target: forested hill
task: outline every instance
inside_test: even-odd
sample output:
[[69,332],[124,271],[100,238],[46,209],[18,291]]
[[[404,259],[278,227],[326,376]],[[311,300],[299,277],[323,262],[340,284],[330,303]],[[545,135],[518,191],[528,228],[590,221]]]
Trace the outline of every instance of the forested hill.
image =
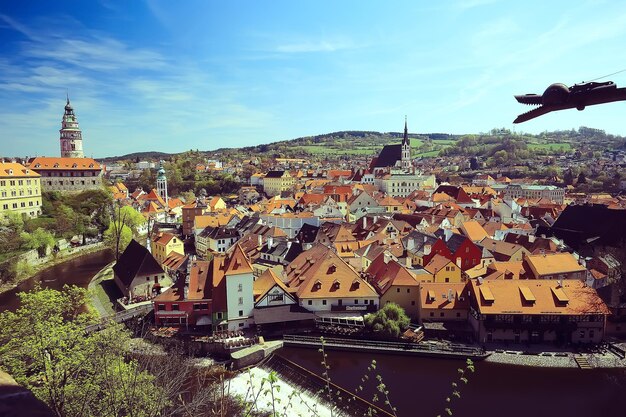
[[[441,155],[466,155],[492,157],[499,151],[511,152],[522,159],[527,152],[556,154],[582,148],[595,151],[626,149],[626,141],[624,137],[608,134],[602,130],[585,127],[571,130],[546,132],[537,135],[513,132],[507,129],[494,129],[486,133],[457,135],[442,133],[408,133],[411,140],[413,157],[431,157]],[[222,148],[211,151],[200,151],[204,156],[228,159],[239,156],[309,157],[336,156],[367,156],[377,154],[384,145],[399,143],[403,135],[401,132],[349,131],[336,132],[240,148]],[[169,154],[158,152],[140,152],[117,157],[105,158],[104,162],[119,160],[145,160],[168,159],[177,154]]]

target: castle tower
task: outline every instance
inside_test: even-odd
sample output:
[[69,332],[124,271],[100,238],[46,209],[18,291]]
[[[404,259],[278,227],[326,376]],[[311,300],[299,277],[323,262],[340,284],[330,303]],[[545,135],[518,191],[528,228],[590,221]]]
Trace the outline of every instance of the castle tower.
[[80,158],[84,158],[82,140],[82,134],[68,96],[62,121],[62,127],[60,131],[60,135],[61,157]]
[[158,170],[156,182],[157,188],[157,192],[166,203],[166,205],[168,201],[167,180],[165,170],[164,170],[162,160],[160,164],[160,169]]
[[405,115],[405,120],[404,135],[401,147],[401,167],[407,170],[411,168],[411,148],[410,141],[408,137],[407,120]]

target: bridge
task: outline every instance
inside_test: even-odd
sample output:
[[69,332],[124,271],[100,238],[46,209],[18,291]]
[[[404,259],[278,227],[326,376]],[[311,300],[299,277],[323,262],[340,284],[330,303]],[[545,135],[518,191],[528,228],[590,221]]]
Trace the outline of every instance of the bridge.
[[85,330],[89,333],[96,331],[102,330],[107,324],[111,322],[122,323],[134,318],[142,317],[149,313],[153,308],[152,303],[148,304],[145,304],[122,311],[116,313],[108,316],[102,317],[99,323],[95,323],[86,327]]
[[[477,347],[451,343],[443,344],[441,343],[433,344],[425,342],[416,343],[408,342],[384,341],[357,339],[353,339],[330,337],[324,337],[324,348],[330,350],[338,350],[357,351],[381,353],[390,353],[434,357],[481,360],[486,358],[489,354]],[[322,348],[322,343],[320,337],[299,335],[283,335],[284,346],[316,348]]]

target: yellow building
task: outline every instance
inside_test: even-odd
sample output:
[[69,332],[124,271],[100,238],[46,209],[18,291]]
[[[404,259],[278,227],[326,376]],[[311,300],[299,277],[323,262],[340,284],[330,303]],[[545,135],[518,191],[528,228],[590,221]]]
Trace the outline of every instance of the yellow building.
[[296,182],[296,178],[292,177],[288,171],[269,171],[263,179],[263,188],[266,194],[271,197],[273,196],[280,195],[284,191],[293,191]]
[[428,272],[433,275],[435,283],[457,283],[461,282],[461,269],[451,261],[443,256],[438,254],[437,253],[424,268]]
[[151,245],[151,252],[153,256],[160,265],[173,251],[184,256],[184,243],[181,239],[170,233],[159,233],[152,238]]
[[12,212],[20,214],[24,216],[35,217],[41,214],[41,194],[40,175],[18,163],[12,163],[0,162],[0,217],[8,212]]

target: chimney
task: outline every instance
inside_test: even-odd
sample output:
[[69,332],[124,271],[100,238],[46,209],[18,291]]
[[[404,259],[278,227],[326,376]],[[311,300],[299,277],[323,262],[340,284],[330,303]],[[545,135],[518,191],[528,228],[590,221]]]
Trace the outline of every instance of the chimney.
[[426,244],[428,245],[424,245],[424,255],[429,255],[431,253],[431,249],[432,249],[430,244]]
[[415,247],[415,240],[413,238],[409,238],[407,241],[406,249],[409,250],[413,250]]
[[270,250],[273,246],[273,237],[271,236],[270,235],[267,239],[268,250],[269,248]]
[[291,247],[292,243],[291,241],[287,241],[287,249],[289,250]]
[[411,269],[412,267],[412,261],[410,256],[407,256],[405,259],[405,266],[407,269]]
[[456,261],[456,265],[460,268],[462,268],[462,259],[461,257],[457,257]]
[[258,234],[260,235],[257,235],[258,241],[258,247],[262,247],[263,245],[263,239],[262,235]]
[[365,216],[363,216],[363,223],[362,227],[365,229],[367,226],[367,217]]

